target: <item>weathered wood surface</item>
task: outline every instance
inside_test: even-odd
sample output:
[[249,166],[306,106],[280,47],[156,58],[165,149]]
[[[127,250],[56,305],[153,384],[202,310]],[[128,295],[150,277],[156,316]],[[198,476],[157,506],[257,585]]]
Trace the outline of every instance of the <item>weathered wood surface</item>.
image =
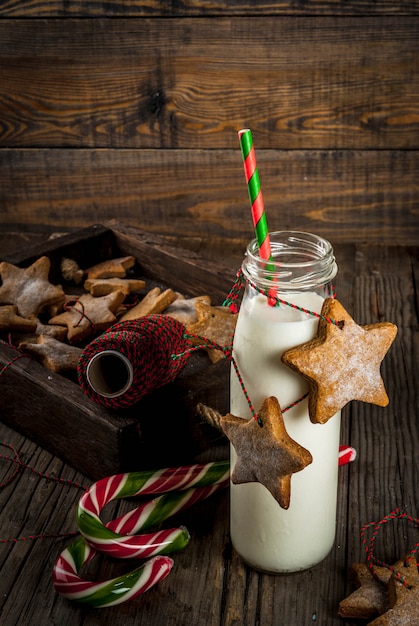
[[75,228],[115,217],[158,233],[249,240],[248,204],[236,131],[245,125],[253,129],[262,184],[271,228],[297,228],[320,232],[333,241],[416,243],[419,235],[418,202],[419,143],[418,124],[419,58],[417,52],[419,13],[418,2],[285,2],[261,3],[256,9],[233,2],[210,4],[191,1],[163,6],[159,3],[109,3],[7,2],[0,7],[0,154],[0,226]]
[[419,110],[417,95],[419,81],[417,47],[419,16],[323,18],[286,17],[275,20],[262,17],[113,20],[88,19],[0,20],[2,123],[0,147],[67,147],[216,149],[237,147],[236,129],[249,125],[257,137],[258,149],[416,148]]
[[[5,173],[0,190],[1,205],[0,230],[39,228],[77,228],[116,217],[121,220],[154,233],[191,237],[214,240],[225,246],[243,247],[252,236],[250,211],[240,154],[237,150],[194,151],[188,150],[43,150],[6,150],[0,150],[0,170]],[[333,242],[364,242],[415,244],[419,241],[418,195],[419,151],[282,151],[258,150],[258,164],[270,230],[304,230],[321,234]]]
[[205,2],[198,0],[182,0],[182,2],[162,2],[158,0],[149,0],[145,3],[141,0],[133,0],[117,3],[110,0],[91,0],[87,2],[80,0],[69,2],[62,0],[27,0],[23,3],[16,0],[3,0],[0,9],[0,16],[11,17],[92,16],[139,17],[155,16],[220,15],[265,15],[269,17],[273,15],[376,15],[387,14],[403,15],[418,14],[419,2],[414,0],[399,2],[392,0],[349,0],[340,3],[335,0],[308,0],[296,2],[292,0],[275,1],[269,0],[258,0],[257,4],[251,0],[221,0]]
[[[135,601],[112,608],[99,610],[80,608],[56,595],[51,582],[51,569],[60,552],[70,540],[50,539],[0,544],[0,621],[7,626],[37,624],[71,626],[92,626],[112,624],[159,626],[164,623],[179,626],[249,626],[257,624],[281,626],[316,623],[326,626],[348,626],[355,624],[336,617],[338,602],[349,592],[348,567],[352,562],[365,559],[359,536],[360,527],[367,522],[380,520],[398,505],[418,518],[419,469],[416,462],[419,425],[416,415],[418,396],[416,376],[419,366],[418,248],[341,244],[335,250],[339,265],[337,296],[360,324],[386,320],[396,323],[399,328],[398,336],[384,362],[382,372],[390,399],[390,406],[385,409],[355,402],[344,410],[342,442],[356,446],[358,459],[340,470],[336,545],[326,561],[312,570],[297,575],[277,577],[259,574],[245,567],[231,549],[228,532],[228,493],[223,493],[178,516],[172,521],[185,524],[193,536],[186,550],[175,555],[175,568],[167,579]],[[75,507],[82,493],[77,489],[47,481],[26,469],[15,481],[0,491],[0,538],[5,539],[41,533],[75,531]],[[5,426],[0,424],[0,439],[12,444],[21,452],[23,462],[56,476],[86,482],[85,478],[42,449]],[[377,537],[376,555],[391,562],[410,549],[417,541],[417,531],[403,521],[396,521],[387,525]],[[121,565],[102,559],[88,568],[93,579],[104,579],[121,572]],[[0,465],[1,480],[11,472],[11,465],[2,458]],[[122,502],[119,509],[124,512],[134,505]],[[126,572],[134,566],[128,562],[122,567]],[[210,251],[217,259],[221,253],[214,248]],[[234,268],[240,257],[231,260]],[[4,448],[2,454],[13,454]]]

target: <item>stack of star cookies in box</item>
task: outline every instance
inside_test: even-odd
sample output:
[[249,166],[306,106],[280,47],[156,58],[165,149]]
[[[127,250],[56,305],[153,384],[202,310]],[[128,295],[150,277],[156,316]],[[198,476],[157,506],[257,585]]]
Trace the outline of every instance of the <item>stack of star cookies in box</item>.
[[62,285],[51,284],[49,277],[51,264],[48,256],[42,256],[28,267],[22,268],[4,261],[0,263],[0,338],[40,362],[54,372],[67,372],[76,369],[79,358],[85,345],[116,322],[131,320],[153,314],[169,315],[182,322],[193,337],[193,342],[206,350],[213,362],[223,356],[221,352],[208,345],[208,341],[223,345],[231,341],[237,316],[227,308],[212,306],[210,297],[206,295],[190,298],[171,289],[154,286],[149,288],[144,280],[135,276],[135,257],[128,256],[111,259],[85,269],[80,268],[74,260],[65,258],[61,260]]

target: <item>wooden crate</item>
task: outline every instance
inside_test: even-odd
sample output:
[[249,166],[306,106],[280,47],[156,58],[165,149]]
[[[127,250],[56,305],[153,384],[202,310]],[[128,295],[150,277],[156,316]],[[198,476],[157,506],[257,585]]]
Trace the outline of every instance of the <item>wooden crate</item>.
[[[4,344],[0,344],[1,391],[0,396],[0,419],[38,443],[93,479],[119,472],[189,463],[204,458],[206,453],[227,454],[225,438],[196,416],[196,404],[200,401],[226,412],[229,406],[229,363],[226,359],[213,364],[202,350],[194,353],[177,379],[172,383],[151,393],[134,406],[123,410],[108,410],[96,404],[84,394],[75,380],[49,371],[39,363],[29,358],[17,358],[20,353]],[[115,222],[96,225],[51,241],[4,260],[23,267],[45,254],[51,259],[50,282],[62,284],[59,266],[62,256],[75,259],[83,269],[107,259],[132,254],[137,259],[136,273],[147,281],[147,286],[169,287],[188,296],[209,294],[213,304],[221,304],[234,280],[234,272],[224,266],[204,260],[195,254],[167,244],[159,238]]]

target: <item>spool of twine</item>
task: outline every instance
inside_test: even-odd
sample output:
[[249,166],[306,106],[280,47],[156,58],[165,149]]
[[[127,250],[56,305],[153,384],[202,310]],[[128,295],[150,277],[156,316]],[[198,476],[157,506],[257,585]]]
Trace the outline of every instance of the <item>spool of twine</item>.
[[[111,409],[127,408],[138,402],[144,396],[152,391],[173,381],[183,368],[189,356],[185,325],[170,317],[162,315],[150,315],[133,320],[117,323],[86,346],[80,357],[77,370],[78,380],[83,392],[94,402]],[[180,355],[174,360],[173,355]]]

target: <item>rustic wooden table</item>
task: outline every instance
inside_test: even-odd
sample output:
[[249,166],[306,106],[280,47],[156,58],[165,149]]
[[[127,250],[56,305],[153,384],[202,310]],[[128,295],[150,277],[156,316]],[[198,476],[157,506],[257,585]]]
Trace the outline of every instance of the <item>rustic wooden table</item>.
[[[337,617],[338,602],[349,593],[348,571],[352,562],[364,560],[364,549],[359,536],[360,528],[368,522],[381,520],[398,506],[416,518],[419,514],[417,496],[419,485],[417,450],[419,435],[417,373],[419,365],[418,318],[419,248],[336,245],[335,250],[339,265],[338,297],[359,324],[388,320],[398,324],[398,336],[383,364],[382,373],[390,399],[390,407],[384,408],[353,402],[344,409],[342,442],[356,447],[359,456],[354,463],[340,468],[336,543],[327,559],[312,570],[288,576],[273,576],[257,573],[243,564],[231,548],[228,529],[229,507],[227,490],[172,518],[187,527],[192,537],[190,544],[174,556],[175,565],[170,576],[139,598],[112,608],[94,609],[79,606],[57,595],[52,584],[52,568],[59,554],[73,539],[43,536],[76,531],[75,510],[82,491],[66,481],[90,484],[88,479],[20,434],[0,423],[1,450],[0,481],[4,484],[17,466],[5,458],[15,454],[3,444],[15,447],[26,468],[0,490],[0,622],[6,626],[37,624],[48,625],[136,625],[159,626],[163,624],[180,626],[241,625],[298,625],[345,626],[351,624]],[[376,555],[391,563],[410,550],[418,540],[418,531],[405,520],[396,520],[382,527],[376,542]],[[105,579],[133,568],[132,563],[115,563],[106,558],[100,558],[89,567],[89,575],[93,580]],[[29,242],[30,234],[0,235],[0,257]],[[24,400],[16,389],[16,411]],[[47,474],[65,482],[46,480]],[[228,263],[239,263],[240,259],[232,256]],[[126,503],[121,501],[118,511],[125,510]],[[42,240],[41,234],[34,234],[33,239]]]

